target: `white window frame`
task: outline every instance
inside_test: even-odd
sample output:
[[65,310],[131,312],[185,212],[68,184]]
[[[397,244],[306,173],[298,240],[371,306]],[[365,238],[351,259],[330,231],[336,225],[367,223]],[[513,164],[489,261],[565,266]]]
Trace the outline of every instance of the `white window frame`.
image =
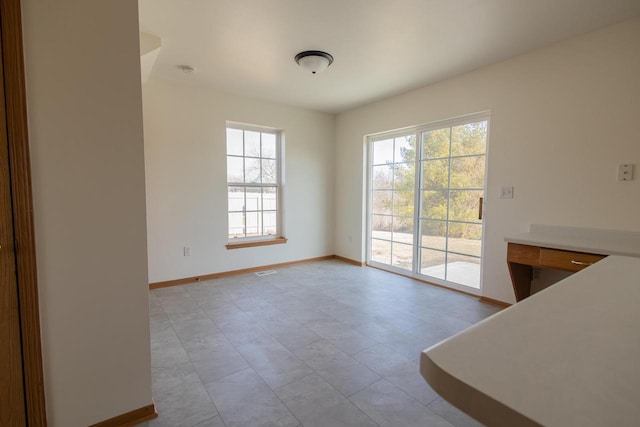
[[[275,135],[276,151],[276,183],[229,182],[228,177],[228,164],[226,161],[227,181],[227,198],[226,202],[227,206],[227,248],[231,249],[280,243],[286,243],[286,238],[284,238],[283,221],[283,162],[284,158],[283,153],[283,131],[279,129],[243,123],[227,121],[225,131],[225,142],[228,139],[226,133],[228,129],[256,132]],[[276,187],[276,230],[275,234],[239,237],[231,237],[229,232],[230,230],[230,208],[229,189],[231,186],[238,187],[252,188],[265,187]],[[230,157],[239,157],[244,159],[251,156],[247,156],[243,149],[242,156],[234,154],[230,156],[228,148],[225,144],[225,161]],[[263,206],[260,206],[259,212],[264,212]],[[264,159],[261,152],[259,159]],[[264,227],[260,232],[264,234]]]

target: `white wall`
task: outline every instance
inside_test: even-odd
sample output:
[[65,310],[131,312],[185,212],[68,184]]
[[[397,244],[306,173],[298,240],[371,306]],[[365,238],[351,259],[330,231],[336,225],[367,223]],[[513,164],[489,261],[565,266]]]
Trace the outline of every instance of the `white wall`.
[[[333,168],[335,118],[331,115],[235,96],[152,77],[143,87],[148,225],[149,271],[150,283],[317,257],[333,254],[333,215],[334,211]],[[287,244],[227,250],[226,120],[283,129],[285,136],[284,234],[289,239]],[[183,246],[191,246],[191,257],[183,257]]]
[[[635,19],[567,41],[406,94],[341,114],[337,118],[336,149],[336,201],[335,254],[364,261],[364,173],[363,138],[367,134],[435,121],[485,110],[491,110],[488,176],[486,200],[485,259],[483,278],[483,296],[513,303],[514,298],[506,264],[505,236],[527,231],[530,223],[537,223],[640,231],[640,136],[637,125],[640,113],[640,19]],[[636,164],[636,181],[622,183],[616,180],[617,164],[625,162]],[[515,199],[499,200],[499,188],[504,185],[515,186]]]
[[137,2],[128,0],[89,2],[82,0],[60,0],[56,1],[24,0],[23,5],[24,35],[36,235],[46,400],[49,425],[63,427],[85,426],[152,404],[148,309],[143,138],[138,35]]

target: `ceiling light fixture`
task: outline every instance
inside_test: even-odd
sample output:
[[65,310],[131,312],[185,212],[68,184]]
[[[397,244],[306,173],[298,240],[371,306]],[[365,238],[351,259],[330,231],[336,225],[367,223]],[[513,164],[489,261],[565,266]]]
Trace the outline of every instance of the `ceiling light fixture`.
[[295,60],[297,64],[306,70],[311,72],[313,74],[319,73],[323,71],[330,66],[333,61],[333,56],[328,53],[321,51],[317,51],[313,50],[311,51],[306,51],[299,53],[295,56]]

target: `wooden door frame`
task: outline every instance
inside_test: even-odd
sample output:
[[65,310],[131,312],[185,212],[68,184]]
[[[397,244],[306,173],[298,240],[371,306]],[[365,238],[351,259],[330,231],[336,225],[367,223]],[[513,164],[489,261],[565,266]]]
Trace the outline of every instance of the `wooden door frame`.
[[1,30],[4,71],[6,114],[15,240],[18,292],[20,304],[20,314],[26,410],[28,426],[46,426],[46,415],[38,295],[36,255],[28,132],[27,103],[25,84],[21,5],[20,0],[1,0],[0,5],[0,26]]

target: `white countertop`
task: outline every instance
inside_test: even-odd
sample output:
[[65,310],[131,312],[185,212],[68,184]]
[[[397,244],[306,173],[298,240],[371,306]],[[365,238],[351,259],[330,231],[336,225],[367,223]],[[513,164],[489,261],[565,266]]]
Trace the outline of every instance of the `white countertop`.
[[488,425],[533,426],[638,426],[640,422],[640,259],[620,256],[610,256],[595,264],[448,339],[424,351],[421,356],[421,372],[433,388],[453,404]]
[[640,232],[594,229],[531,224],[530,232],[506,237],[505,241],[513,243],[567,250],[607,255],[616,255],[640,257]]

